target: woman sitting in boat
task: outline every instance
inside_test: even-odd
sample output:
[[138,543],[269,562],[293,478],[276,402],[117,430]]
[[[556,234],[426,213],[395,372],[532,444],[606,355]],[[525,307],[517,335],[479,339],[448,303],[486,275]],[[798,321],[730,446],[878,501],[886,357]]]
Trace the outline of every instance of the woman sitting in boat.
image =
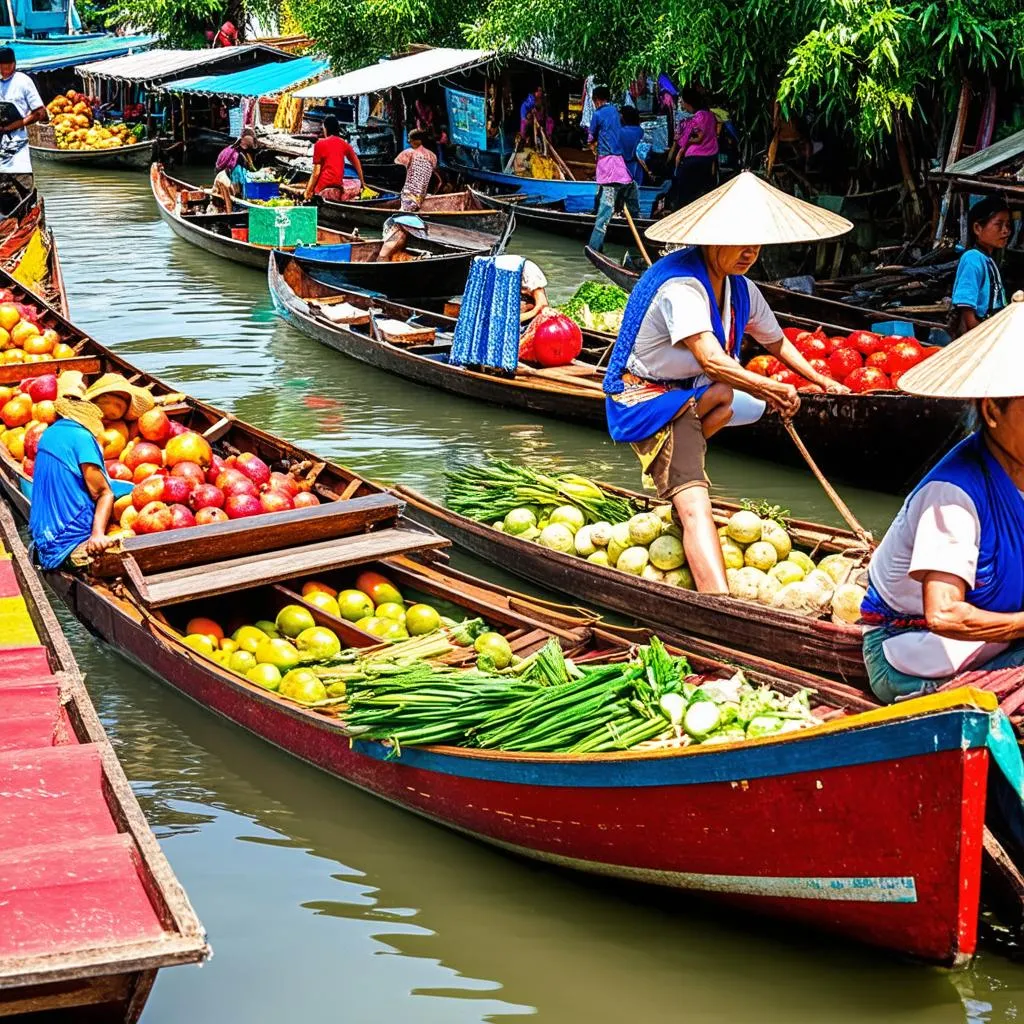
[[738,360],[741,341],[747,333],[788,367],[832,394],[847,390],[814,370],[786,338],[758,288],[744,276],[756,261],[762,244],[803,242],[837,236],[853,227],[848,221],[782,193],[751,174],[744,172],[709,195],[657,223],[646,234],[654,241],[692,246],[664,256],[640,278],[629,299],[604,382],[609,431],[614,441],[631,443],[661,497],[673,503],[682,528],[684,552],[700,592],[727,593],[725,566],[712,510],[704,464],[707,440],[722,428],[752,423],[763,415],[766,405],[788,419],[801,405],[795,387],[747,372]]
[[1005,292],[999,268],[994,259],[994,254],[1006,246],[1010,237],[1010,216],[1008,204],[1001,196],[991,196],[980,200],[970,210],[968,216],[968,231],[971,247],[962,255],[958,264],[952,293],[953,321],[953,335],[957,337],[972,329],[989,316],[1006,306]]
[[862,604],[862,621],[869,627],[862,644],[872,692],[884,702],[933,691],[961,671],[1024,666],[1024,397],[1024,368],[1019,354],[1024,343],[1024,293],[1018,292],[1009,307],[900,379],[899,388],[921,396],[976,400],[979,428],[944,457],[909,495],[870,561],[868,592]]
[[[357,199],[366,186],[362,167],[358,156],[351,145],[340,134],[340,124],[335,116],[327,115],[323,123],[323,137],[315,143],[313,151],[313,171],[304,191],[307,200],[317,195],[328,201],[348,201]],[[352,166],[357,178],[347,177],[345,173],[346,164]]]
[[215,163],[216,175],[213,185],[213,191],[222,201],[226,212],[232,212],[234,198],[242,195],[245,185],[248,181],[250,172],[255,170],[253,159],[256,143],[255,135],[252,128],[244,129],[238,140],[221,150]]
[[[38,563],[46,570],[80,568],[116,541],[107,533],[115,498],[131,492],[132,483],[110,480],[98,441],[104,428],[102,407],[90,399],[81,374],[66,370],[60,377],[58,398],[54,404],[58,419],[40,437],[31,487],[30,529]],[[154,405],[151,396],[117,375],[107,375],[107,379],[97,383],[93,396],[119,400],[118,407],[137,416]]]

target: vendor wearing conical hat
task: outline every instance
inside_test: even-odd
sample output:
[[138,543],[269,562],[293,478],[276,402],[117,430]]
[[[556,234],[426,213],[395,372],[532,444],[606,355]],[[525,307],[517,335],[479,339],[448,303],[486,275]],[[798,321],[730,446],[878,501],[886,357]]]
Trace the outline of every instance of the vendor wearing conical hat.
[[853,226],[843,218],[782,193],[746,171],[713,192],[654,225],[646,234],[655,241],[689,246],[666,255],[643,274],[630,296],[604,381],[609,432],[615,441],[631,443],[662,498],[672,501],[681,524],[685,554],[699,591],[724,594],[728,589],[722,552],[713,517],[704,465],[707,439],[724,427],[754,423],[767,407],[789,418],[800,408],[795,387],[746,371],[738,360],[743,335],[750,335],[788,367],[829,392],[844,392],[845,387],[815,371],[785,336],[757,286],[744,276],[757,260],[762,244],[812,241],[844,233]]
[[939,398],[975,400],[979,427],[950,451],[911,492],[870,561],[868,591],[862,605],[862,620],[869,627],[864,640],[864,656],[872,690],[884,702],[932,691],[962,671],[1024,666],[1024,389],[1024,361],[1019,357],[1024,340],[1024,293],[1018,292],[1009,306],[900,378],[899,389],[915,394]]
[[42,433],[35,460],[31,491],[30,529],[38,562],[45,570],[83,565],[116,541],[106,534],[115,498],[130,491],[131,484],[109,480],[98,440],[103,430],[103,415],[100,408],[86,397],[87,392],[81,373],[66,371],[60,375],[55,409],[58,419]]

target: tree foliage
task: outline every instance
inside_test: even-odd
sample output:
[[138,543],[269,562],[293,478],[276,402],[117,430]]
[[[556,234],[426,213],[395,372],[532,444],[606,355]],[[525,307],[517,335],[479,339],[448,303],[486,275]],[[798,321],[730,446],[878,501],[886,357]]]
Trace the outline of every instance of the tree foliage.
[[115,0],[103,10],[102,19],[107,28],[124,26],[157,35],[163,45],[174,48],[198,48],[206,45],[205,33],[229,19],[242,30],[249,14],[271,21],[275,19],[279,4],[277,0]]

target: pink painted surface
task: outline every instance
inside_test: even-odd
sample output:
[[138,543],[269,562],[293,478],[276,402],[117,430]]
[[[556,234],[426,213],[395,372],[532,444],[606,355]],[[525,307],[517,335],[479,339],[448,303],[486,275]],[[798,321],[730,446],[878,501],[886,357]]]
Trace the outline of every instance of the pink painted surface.
[[0,686],[15,681],[23,681],[52,674],[46,649],[38,644],[30,647],[15,647],[5,648],[0,645]]
[[8,558],[0,558],[0,598],[7,597],[15,597],[20,595],[20,591],[16,575],[15,574],[12,561]]

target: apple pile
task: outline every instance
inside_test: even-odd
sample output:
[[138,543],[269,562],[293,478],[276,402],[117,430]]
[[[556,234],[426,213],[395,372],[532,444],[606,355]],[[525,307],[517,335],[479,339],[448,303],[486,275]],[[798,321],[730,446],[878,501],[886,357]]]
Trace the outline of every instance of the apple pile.
[[74,354],[73,348],[64,342],[54,329],[40,328],[38,321],[40,313],[35,307],[14,301],[12,292],[8,289],[0,289],[0,363],[7,364],[41,362],[56,359],[72,358]]
[[[849,335],[830,337],[820,328],[812,332],[795,328],[785,328],[783,332],[816,371],[843,384],[854,393],[895,390],[901,375],[939,350],[937,346],[924,346],[914,339],[900,336],[884,336],[868,331],[853,331]],[[821,388],[783,365],[778,359],[768,354],[753,357],[745,366],[750,371],[793,386],[802,391],[821,392]]]

